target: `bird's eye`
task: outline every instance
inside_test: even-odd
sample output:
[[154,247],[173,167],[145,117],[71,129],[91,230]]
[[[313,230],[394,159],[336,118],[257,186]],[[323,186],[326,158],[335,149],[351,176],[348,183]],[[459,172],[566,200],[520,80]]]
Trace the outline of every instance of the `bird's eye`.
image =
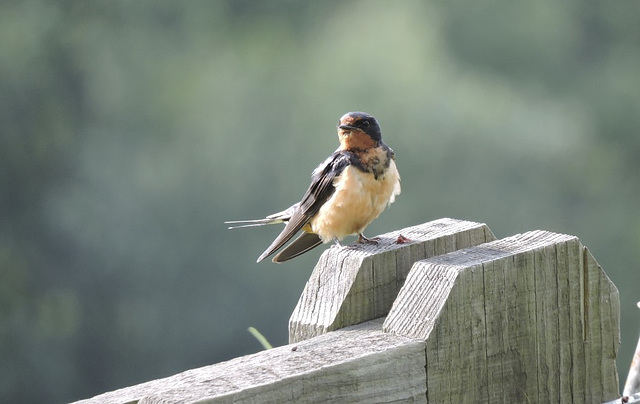
[[368,128],[370,126],[370,122],[365,120],[366,121],[362,121],[361,126],[364,128]]

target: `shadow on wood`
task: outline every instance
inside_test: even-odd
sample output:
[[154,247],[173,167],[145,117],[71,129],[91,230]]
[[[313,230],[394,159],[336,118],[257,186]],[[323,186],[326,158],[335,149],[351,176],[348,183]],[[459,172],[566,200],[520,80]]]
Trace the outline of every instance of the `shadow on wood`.
[[[504,402],[540,403],[549,402],[599,403],[619,397],[615,362],[619,341],[619,300],[617,290],[589,252],[576,237],[537,230],[497,241],[484,224],[448,219],[443,219],[383,235],[380,245],[326,250],[320,259],[290,320],[290,337],[295,343],[97,396],[80,403],[262,403],[363,402],[483,403]],[[394,244],[399,233],[415,241],[410,244]]]

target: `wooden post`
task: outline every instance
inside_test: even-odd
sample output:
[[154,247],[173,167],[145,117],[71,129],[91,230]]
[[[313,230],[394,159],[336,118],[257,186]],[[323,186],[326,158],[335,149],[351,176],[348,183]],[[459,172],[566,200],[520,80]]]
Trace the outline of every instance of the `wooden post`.
[[534,231],[421,261],[414,265],[383,326],[384,331],[426,341],[427,383],[427,402],[446,402],[467,403],[522,402],[600,403],[618,396],[618,380],[615,362],[619,341],[619,302],[618,291],[589,252],[576,237],[541,231]]
[[[639,338],[635,353],[632,359],[627,379],[624,386],[623,395],[627,396],[631,396],[637,393],[640,393],[640,338]],[[640,302],[638,302],[636,307],[640,308]]]
[[[295,343],[96,396],[80,403],[122,404],[129,403],[304,403],[325,402],[512,403],[601,403],[619,398],[615,362],[619,341],[619,293],[590,253],[576,237],[537,230],[496,241],[484,224],[443,219],[381,236],[380,245],[327,250],[320,259],[292,317],[291,338]],[[395,244],[399,233],[416,241],[409,244]],[[330,330],[357,322],[361,324]]]
[[[378,245],[365,245],[342,248],[329,248],[321,256],[291,316],[289,323],[289,339],[291,343],[306,339],[334,330],[384,316],[388,313],[413,263],[422,259],[495,240],[495,236],[485,224],[453,219],[445,218],[381,235]],[[413,241],[405,244],[397,244],[399,234]]]

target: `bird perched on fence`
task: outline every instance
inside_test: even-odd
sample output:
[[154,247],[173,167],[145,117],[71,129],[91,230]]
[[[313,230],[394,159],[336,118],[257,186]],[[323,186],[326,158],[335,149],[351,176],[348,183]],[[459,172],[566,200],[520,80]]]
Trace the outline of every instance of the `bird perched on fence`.
[[358,235],[357,243],[378,243],[373,239],[366,238],[362,232],[401,193],[400,176],[396,168],[394,151],[383,142],[380,125],[373,116],[363,112],[349,112],[341,117],[337,125],[340,147],[313,171],[311,184],[301,200],[284,211],[270,215],[263,219],[224,222],[235,225],[228,228],[235,228],[280,223],[286,223],[285,227],[272,243],[258,258],[258,262],[269,256],[279,249],[301,230],[301,235],[275,256],[273,262],[284,262],[308,251],[322,243],[333,242],[337,243],[348,235]]

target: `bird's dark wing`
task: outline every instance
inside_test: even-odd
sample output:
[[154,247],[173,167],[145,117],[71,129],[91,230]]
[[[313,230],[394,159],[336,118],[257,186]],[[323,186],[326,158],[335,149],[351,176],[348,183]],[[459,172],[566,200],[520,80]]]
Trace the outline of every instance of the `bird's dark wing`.
[[278,253],[273,259],[273,263],[281,263],[296,257],[314,248],[323,242],[317,234],[303,232],[296,239]]
[[300,230],[304,227],[319,210],[322,205],[331,197],[335,190],[334,181],[350,163],[352,157],[350,153],[343,151],[336,151],[313,171],[311,184],[291,216],[287,224],[281,233],[263,253],[257,260],[259,262],[279,249],[295,235]]

